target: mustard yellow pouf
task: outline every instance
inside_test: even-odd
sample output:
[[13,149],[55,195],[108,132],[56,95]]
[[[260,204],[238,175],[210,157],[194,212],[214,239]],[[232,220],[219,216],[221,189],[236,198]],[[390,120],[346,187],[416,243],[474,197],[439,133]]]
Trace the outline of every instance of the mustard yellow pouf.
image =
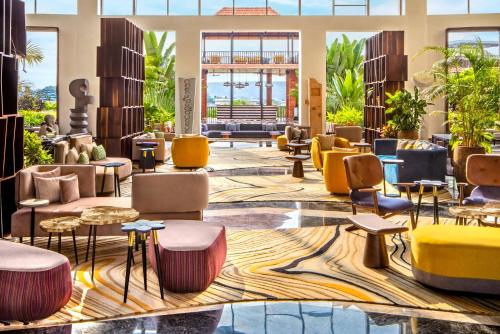
[[279,150],[284,151],[289,151],[289,149],[286,145],[288,144],[288,140],[286,136],[287,135],[281,135],[277,137],[277,145]]
[[344,157],[354,155],[359,155],[360,153],[355,149],[342,149],[334,148],[334,150],[324,151],[322,152],[323,168],[323,174],[326,190],[330,193],[348,195],[350,190],[348,185],[347,176],[343,160]]
[[411,237],[412,269],[415,279],[421,283],[441,289],[466,292],[493,294],[500,294],[500,228],[446,225],[433,225],[420,227],[414,230]]
[[204,167],[208,164],[209,150],[208,138],[203,136],[190,136],[186,137],[174,138],[172,142],[171,152],[174,165],[180,168],[200,168]]

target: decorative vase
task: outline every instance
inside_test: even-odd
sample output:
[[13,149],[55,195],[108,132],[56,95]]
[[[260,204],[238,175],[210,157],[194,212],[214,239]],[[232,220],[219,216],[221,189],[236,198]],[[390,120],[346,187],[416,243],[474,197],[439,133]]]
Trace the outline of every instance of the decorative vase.
[[398,139],[406,139],[415,140],[419,139],[419,134],[418,130],[402,130],[398,131],[398,136],[397,134]]
[[[453,158],[452,162],[454,167],[454,174],[456,178],[457,182],[467,182],[466,173],[466,165],[467,159],[470,155],[477,154],[484,154],[486,150],[482,147],[477,147],[457,146],[453,151]],[[470,193],[471,188],[466,191],[466,194]]]

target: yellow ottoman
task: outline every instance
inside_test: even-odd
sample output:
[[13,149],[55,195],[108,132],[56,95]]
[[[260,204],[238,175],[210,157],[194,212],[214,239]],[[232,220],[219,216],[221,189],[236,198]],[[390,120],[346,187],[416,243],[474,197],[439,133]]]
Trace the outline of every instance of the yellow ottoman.
[[495,294],[500,294],[500,228],[465,226],[442,225],[422,226],[413,231],[411,238],[412,268],[413,274],[416,280],[424,284],[438,288],[448,290],[478,293]]
[[279,150],[284,151],[289,151],[289,149],[286,145],[288,144],[288,140],[286,136],[287,135],[281,135],[277,137],[277,145]]
[[350,191],[348,184],[346,171],[343,158],[347,156],[356,155],[360,154],[357,149],[344,149],[334,148],[334,150],[322,152],[323,168],[323,176],[326,189],[329,193],[336,194],[343,194],[348,195]]
[[186,137],[174,138],[172,142],[171,152],[174,165],[180,168],[201,168],[206,166],[208,162],[209,150],[208,138],[203,136],[190,136]]

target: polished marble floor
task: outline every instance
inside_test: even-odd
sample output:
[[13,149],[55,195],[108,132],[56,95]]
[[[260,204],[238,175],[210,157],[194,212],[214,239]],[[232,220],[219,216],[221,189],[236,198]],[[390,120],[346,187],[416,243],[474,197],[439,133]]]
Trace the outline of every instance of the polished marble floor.
[[164,315],[90,323],[83,323],[50,328],[21,330],[10,333],[25,334],[86,334],[103,333],[126,334],[187,333],[220,334],[265,333],[302,334],[306,333],[357,334],[407,334],[446,333],[463,334],[468,333],[485,334],[500,333],[500,327],[491,326],[468,322],[449,321],[424,317],[411,317],[361,310],[363,306],[347,305],[341,305],[329,302],[257,302],[251,303],[228,304],[223,306],[216,306],[208,310],[178,314]]

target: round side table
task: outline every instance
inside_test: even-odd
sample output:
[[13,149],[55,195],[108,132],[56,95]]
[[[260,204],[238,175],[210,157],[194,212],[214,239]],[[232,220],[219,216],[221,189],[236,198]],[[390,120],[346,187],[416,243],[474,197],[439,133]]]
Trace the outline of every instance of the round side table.
[[82,225],[89,225],[89,231],[86,254],[85,261],[87,261],[89,252],[91,236],[93,240],[92,253],[92,268],[91,277],[94,278],[95,256],[96,242],[97,228],[100,226],[126,223],[136,221],[140,214],[135,210],[130,208],[125,208],[106,206],[99,206],[96,207],[84,209],[80,218]]
[[104,167],[104,172],[101,185],[101,195],[104,193],[107,167],[108,168],[113,168],[114,186],[114,194],[116,198],[118,192],[118,197],[121,197],[120,181],[118,168],[124,166],[125,164],[126,163],[118,162],[110,162],[108,163],[103,163],[98,165]]
[[58,237],[58,253],[61,253],[61,243],[62,233],[71,231],[73,242],[73,246],[76,264],[78,264],[78,257],[76,241],[75,234],[75,230],[80,226],[81,222],[78,217],[60,217],[58,218],[44,220],[40,222],[40,228],[44,231],[49,233],[47,249],[50,249],[52,234],[56,233]]
[[456,217],[456,225],[467,225],[476,220],[478,221],[478,225],[481,225],[481,221],[486,215],[482,210],[483,206],[455,206],[449,208],[449,213]]
[[[36,214],[35,209],[40,207],[44,207],[49,205],[49,201],[45,199],[29,199],[27,200],[22,201],[18,204],[22,207],[31,208],[31,214],[30,235],[30,244],[34,246],[35,228]],[[22,236],[20,239],[21,243],[22,241]]]

